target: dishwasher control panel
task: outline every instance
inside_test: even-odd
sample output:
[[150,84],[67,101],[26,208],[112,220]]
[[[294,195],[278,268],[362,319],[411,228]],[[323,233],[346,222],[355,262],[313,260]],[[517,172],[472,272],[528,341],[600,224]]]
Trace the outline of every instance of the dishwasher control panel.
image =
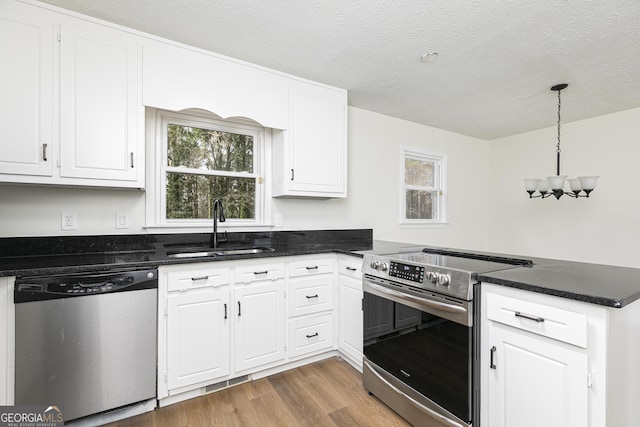
[[17,303],[69,297],[95,295],[126,291],[157,288],[157,270],[144,270],[120,272],[111,272],[87,274],[76,274],[52,276],[23,277],[16,279],[14,295],[14,301]]

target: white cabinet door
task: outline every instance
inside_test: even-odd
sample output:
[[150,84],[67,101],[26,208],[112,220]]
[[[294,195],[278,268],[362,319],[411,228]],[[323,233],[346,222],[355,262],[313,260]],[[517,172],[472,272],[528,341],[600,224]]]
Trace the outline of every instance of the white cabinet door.
[[538,338],[519,330],[497,325],[489,325],[489,344],[492,355],[490,361],[494,367],[490,367],[488,378],[489,405],[488,424],[493,427],[583,427],[588,425],[588,388],[587,384],[588,358],[584,352],[571,349],[569,345],[555,342],[545,338]]
[[340,351],[346,354],[360,367],[362,363],[363,351],[363,320],[362,301],[363,297],[362,284],[361,280],[356,278],[347,276],[343,274],[338,274],[338,281],[339,297],[338,318],[339,338],[338,343]]
[[274,281],[254,282],[248,285],[236,285],[234,294],[233,313],[235,318],[234,347],[234,371],[239,372],[262,365],[285,359],[285,324],[284,291],[285,285],[283,280]]
[[274,133],[274,148],[273,152],[274,170],[274,196],[333,197],[331,198],[346,197],[346,119],[347,97],[346,91],[292,80],[289,90],[289,120],[286,132]]
[[229,288],[218,289],[209,287],[182,292],[169,293],[167,297],[167,386],[169,390],[187,386],[225,376],[229,374],[229,347],[231,314],[229,304]]
[[60,111],[61,177],[106,180],[118,186],[143,187],[143,177],[144,154],[142,150],[144,111],[139,93],[139,50],[137,38],[124,32],[76,19],[65,19],[61,25],[60,60]]
[[[0,56],[2,62],[0,72],[0,174],[47,176],[52,176],[56,155],[54,151],[53,130],[53,15],[40,9],[15,2],[3,1],[0,10]],[[1,180],[20,181],[19,177],[5,179]]]

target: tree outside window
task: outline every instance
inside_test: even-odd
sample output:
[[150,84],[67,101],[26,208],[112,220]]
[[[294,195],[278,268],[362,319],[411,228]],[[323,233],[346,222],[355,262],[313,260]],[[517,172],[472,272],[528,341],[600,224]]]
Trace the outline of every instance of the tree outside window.
[[403,175],[402,184],[401,223],[409,224],[432,223],[441,223],[446,222],[445,213],[445,175],[446,157],[443,155],[416,151],[402,148],[402,165]]
[[213,215],[213,200],[221,199],[228,220],[256,220],[259,215],[259,186],[262,179],[258,173],[259,166],[258,157],[260,129],[252,126],[239,126],[216,120],[205,121],[201,118],[191,121],[183,116],[167,114],[162,119],[163,132],[165,136],[165,156],[163,161],[165,218],[167,222],[178,221],[211,219]]

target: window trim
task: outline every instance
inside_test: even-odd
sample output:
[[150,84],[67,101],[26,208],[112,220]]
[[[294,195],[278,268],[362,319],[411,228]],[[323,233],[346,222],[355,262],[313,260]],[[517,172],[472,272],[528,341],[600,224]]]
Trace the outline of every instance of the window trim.
[[[399,181],[399,223],[401,227],[414,228],[421,228],[435,226],[440,226],[448,224],[447,219],[448,192],[447,189],[447,155],[444,153],[402,146],[400,147],[399,172],[400,176]],[[416,189],[430,191],[438,191],[437,204],[437,218],[433,219],[407,219],[406,214],[406,189]],[[437,172],[434,177],[434,187],[411,186],[405,184],[405,160],[408,156],[419,160],[430,161],[434,162]]]
[[250,120],[241,118],[223,119],[214,114],[198,110],[184,110],[180,112],[147,108],[146,121],[147,170],[146,219],[145,229],[149,231],[168,232],[180,232],[186,229],[190,232],[210,232],[212,219],[166,219],[166,172],[192,173],[203,175],[212,175],[212,173],[188,168],[167,166],[167,153],[166,127],[167,123],[198,127],[215,127],[227,131],[254,134],[256,138],[254,165],[254,173],[221,171],[214,174],[219,176],[256,177],[256,215],[254,219],[238,219],[228,218],[219,228],[239,230],[271,229],[271,191],[269,183],[271,175],[270,163],[265,161],[271,157],[271,130]]

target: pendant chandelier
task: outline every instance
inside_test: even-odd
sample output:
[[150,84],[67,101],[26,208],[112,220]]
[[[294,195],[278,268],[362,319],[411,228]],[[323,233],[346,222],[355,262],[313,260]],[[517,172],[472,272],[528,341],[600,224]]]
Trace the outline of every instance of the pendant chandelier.
[[[529,198],[546,198],[552,196],[559,200],[561,196],[566,195],[574,198],[587,197],[595,188],[599,176],[582,176],[577,178],[567,179],[571,191],[564,191],[566,175],[560,175],[560,155],[561,151],[560,144],[561,116],[561,91],[569,85],[565,83],[561,83],[551,87],[551,91],[557,91],[558,95],[558,111],[556,157],[557,172],[556,176],[550,176],[545,179],[524,179],[526,192],[529,194]],[[537,190],[538,194],[534,195]]]

